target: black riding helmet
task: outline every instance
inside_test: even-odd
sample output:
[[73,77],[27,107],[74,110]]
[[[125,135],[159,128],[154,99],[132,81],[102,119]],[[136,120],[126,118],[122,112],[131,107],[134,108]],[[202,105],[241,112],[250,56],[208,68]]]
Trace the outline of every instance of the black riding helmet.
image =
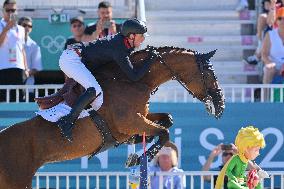
[[137,19],[129,19],[125,21],[122,26],[121,33],[123,36],[127,37],[131,34],[143,34],[147,32],[147,28],[144,22]]

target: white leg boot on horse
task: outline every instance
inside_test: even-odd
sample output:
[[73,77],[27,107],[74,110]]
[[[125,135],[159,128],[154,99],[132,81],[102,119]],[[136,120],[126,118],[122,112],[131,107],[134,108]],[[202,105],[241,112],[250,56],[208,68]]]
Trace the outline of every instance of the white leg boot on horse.
[[71,143],[72,141],[72,130],[75,124],[75,123],[83,109],[92,102],[96,99],[96,92],[95,88],[91,87],[90,87],[82,94],[73,106],[71,112],[67,115],[61,118],[57,121],[57,124],[60,129],[63,136],[67,138]]

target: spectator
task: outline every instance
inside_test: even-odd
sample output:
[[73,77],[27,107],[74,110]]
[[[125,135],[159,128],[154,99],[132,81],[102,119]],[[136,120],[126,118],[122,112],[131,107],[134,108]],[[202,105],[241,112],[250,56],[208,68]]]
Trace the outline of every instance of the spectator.
[[[17,6],[15,0],[5,0],[3,4],[3,17],[0,24],[0,56],[1,60],[0,67],[0,85],[20,85],[24,84],[24,76],[27,76],[25,70],[27,69],[25,53],[24,49],[25,39],[25,29],[21,26],[17,25],[16,16]],[[16,91],[11,91],[10,95],[10,100],[14,101],[16,97]],[[0,101],[5,100],[6,91],[1,91],[2,95]],[[20,93],[20,100],[22,95]]]
[[[221,170],[226,163],[237,151],[237,150],[234,144],[225,145],[221,143],[213,149],[208,158],[202,169],[202,171],[209,171],[211,165],[213,161],[218,155],[222,153],[222,165],[219,166],[218,171]],[[208,182],[211,182],[211,177],[210,175],[206,175],[205,177],[204,175],[204,180]],[[227,189],[227,185],[228,179],[229,178],[225,177],[224,182],[224,189]],[[217,179],[217,177],[218,175],[214,175],[214,187]]]
[[[177,148],[174,143],[170,142],[168,142],[159,152],[155,157],[153,160],[153,166],[150,167],[150,172],[154,172],[154,176],[151,177],[151,189],[158,189],[159,187],[159,176],[155,176],[157,172],[172,172],[173,174],[183,172],[183,170],[178,168],[178,152]],[[176,189],[181,189],[186,187],[186,184],[185,177],[177,175],[174,176],[168,175],[170,176],[164,176],[163,179],[163,189],[169,189],[171,188],[172,180],[173,182],[173,188]]]
[[247,63],[254,65],[258,64],[258,63],[261,59],[261,54],[262,42],[266,32],[272,29],[272,27],[268,22],[268,14],[271,7],[271,3],[270,0],[262,0],[262,13],[258,16],[257,27],[257,33],[258,45],[254,55],[250,56],[246,59]]
[[267,26],[264,31],[262,37],[263,39],[266,33],[266,32],[278,27],[277,25],[276,18],[276,12],[279,8],[283,7],[284,3],[284,0],[264,0],[264,3],[263,1],[265,7],[270,8],[267,11],[267,16],[265,21],[266,21]]
[[[26,55],[27,65],[27,71],[29,76],[26,80],[25,84],[28,85],[34,85],[35,81],[35,79],[34,77],[37,72],[41,70],[42,70],[41,53],[40,48],[34,40],[33,41],[29,35],[32,31],[33,24],[32,23],[32,19],[29,17],[21,17],[17,23],[25,28],[25,44],[24,46]],[[34,99],[34,90],[30,89],[32,90],[29,90],[29,99],[32,100]]]
[[110,3],[106,1],[103,1],[99,3],[98,8],[98,20],[96,24],[91,25],[87,27],[86,28],[84,32],[85,35],[84,36],[83,41],[92,41],[102,37],[104,37],[108,35],[112,35],[117,33],[120,32],[121,25],[114,22],[116,21],[112,19],[112,7]]
[[237,5],[236,11],[240,11],[238,12],[248,9],[248,1],[246,0],[239,0],[238,7]]
[[73,35],[71,38],[68,38],[65,44],[64,49],[67,49],[67,46],[72,44],[80,42],[84,34],[85,24],[84,26],[84,21],[82,16],[78,16],[76,17],[75,17],[70,20],[71,30],[71,31]]
[[279,8],[283,7],[284,3],[284,0],[271,0],[270,3],[271,1],[271,5],[268,15],[267,20],[269,27],[270,25],[272,30],[272,28],[276,28],[278,27],[277,24],[276,16],[276,12]]
[[259,15],[257,27],[257,35],[258,39],[262,40],[264,37],[267,31],[271,30],[273,26],[273,23],[270,23],[269,18],[269,14],[271,14],[271,10],[274,10],[274,6],[275,6],[272,2],[275,0],[263,0],[262,3],[262,13]]
[[265,37],[263,42],[262,53],[262,60],[264,64],[264,66],[263,71],[264,69],[263,82],[265,84],[270,84],[275,76],[278,75],[282,75],[283,73],[284,53],[284,49],[283,45],[284,41],[284,7],[283,7],[277,10],[277,22],[278,28],[272,30],[267,33]]

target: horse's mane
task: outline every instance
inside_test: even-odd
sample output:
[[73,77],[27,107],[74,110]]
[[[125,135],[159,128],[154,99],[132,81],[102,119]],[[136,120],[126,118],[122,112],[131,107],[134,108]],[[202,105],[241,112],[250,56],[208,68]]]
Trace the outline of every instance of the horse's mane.
[[[139,64],[143,64],[140,60],[142,59],[140,58],[137,59],[137,57],[143,57],[143,59],[146,58],[149,52],[150,51],[154,50],[159,52],[161,54],[159,55],[167,54],[171,55],[184,53],[191,53],[195,54],[197,52],[196,51],[189,49],[182,48],[178,47],[168,46],[159,47],[147,46],[145,49],[139,50],[132,53],[131,52],[130,59],[132,63],[132,64],[138,67],[142,65]],[[122,73],[122,72],[118,65],[114,62],[112,63],[110,63],[96,70],[97,74],[96,75],[100,77],[107,78],[119,78],[128,80],[128,78],[126,78],[124,73]]]
[[131,55],[131,56],[135,56],[141,53],[144,53],[149,51],[150,50],[155,50],[163,54],[164,53],[176,54],[177,53],[188,52],[195,53],[196,51],[190,49],[180,48],[182,47],[167,46],[159,47],[147,46],[146,48],[138,51],[133,52]]

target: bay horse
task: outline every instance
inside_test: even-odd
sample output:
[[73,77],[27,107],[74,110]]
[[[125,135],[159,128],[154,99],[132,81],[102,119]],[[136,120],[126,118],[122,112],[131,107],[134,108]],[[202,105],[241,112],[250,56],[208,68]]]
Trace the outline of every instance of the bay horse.
[[[205,54],[201,54],[197,52],[180,48],[167,46],[158,48],[150,47],[134,53],[130,57],[135,67],[142,66],[141,59],[145,59],[148,55],[150,50],[154,50],[161,56],[151,66],[149,71],[139,82],[131,82],[115,63],[110,63],[99,69],[95,73],[104,92],[104,105],[97,111],[104,119],[107,122],[113,136],[118,142],[122,143],[126,141],[134,135],[141,135],[145,132],[147,136],[158,136],[159,140],[154,144],[155,148],[150,149],[152,156],[162,147],[169,138],[168,128],[154,122],[164,117],[159,114],[150,113],[147,105],[152,91],[165,82],[175,78],[178,81],[195,97],[205,104],[207,112],[220,119],[224,109],[224,97],[214,72],[213,67],[209,60],[213,56],[215,51]],[[73,131],[73,142],[71,143],[61,136],[60,131],[56,124],[46,121],[41,116],[37,116],[26,121],[15,124],[5,129],[0,132],[0,189],[18,189],[31,188],[32,179],[38,168],[47,163],[74,159],[91,154],[98,149],[103,141],[103,137],[89,116],[78,120]]]

